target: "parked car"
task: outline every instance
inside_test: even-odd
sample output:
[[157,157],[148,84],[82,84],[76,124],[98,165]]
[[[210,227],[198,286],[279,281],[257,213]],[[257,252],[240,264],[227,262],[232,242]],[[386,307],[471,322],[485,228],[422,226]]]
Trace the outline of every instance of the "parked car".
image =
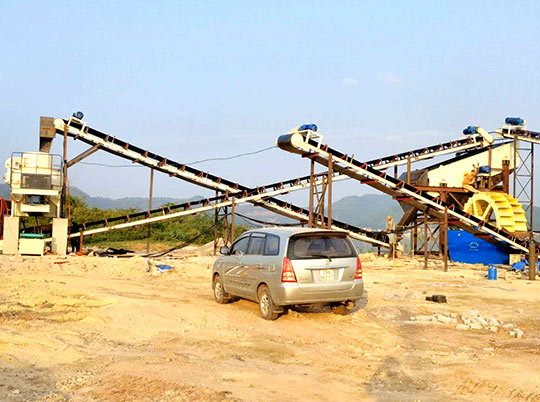
[[273,320],[289,306],[300,305],[329,304],[335,314],[346,314],[363,294],[362,268],[360,259],[354,246],[346,234],[338,231],[309,228],[281,228],[256,229],[246,232],[229,247],[220,248],[221,255],[215,262],[212,275],[214,295],[217,302],[223,304],[238,298],[242,298],[258,302],[261,316],[268,320]]

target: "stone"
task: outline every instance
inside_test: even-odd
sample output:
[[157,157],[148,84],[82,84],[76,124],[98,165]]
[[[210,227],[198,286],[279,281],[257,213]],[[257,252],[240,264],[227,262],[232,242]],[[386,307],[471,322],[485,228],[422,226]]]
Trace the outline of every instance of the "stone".
[[483,329],[483,326],[481,324],[477,323],[474,323],[470,324],[470,326],[471,329],[479,330]]
[[520,339],[522,338],[524,334],[522,330],[516,328],[514,331],[515,334],[513,335],[517,338]]
[[467,330],[471,327],[469,325],[463,324],[457,324],[456,327],[456,329],[461,330]]
[[457,318],[451,318],[451,324],[457,324]]
[[449,317],[441,314],[437,316],[437,321],[442,322],[440,323],[445,323],[447,324],[452,322],[452,318]]
[[488,324],[487,320],[482,317],[478,317],[477,316],[476,321],[479,323],[483,326],[487,326]]
[[505,323],[507,324],[503,324],[502,327],[504,329],[508,329],[510,330],[514,328],[514,325],[511,323]]
[[414,316],[412,316],[412,318],[411,316],[409,320],[412,321],[416,321],[416,317]]
[[498,327],[496,326],[492,326],[488,329],[492,332],[498,332]]
[[499,321],[492,317],[488,317],[487,320],[489,324],[489,325],[494,326],[498,326],[500,325]]
[[517,309],[517,313],[519,314],[523,314],[524,312],[524,310],[522,309]]
[[457,313],[450,313],[450,317],[455,318],[457,318],[458,314],[457,316]]

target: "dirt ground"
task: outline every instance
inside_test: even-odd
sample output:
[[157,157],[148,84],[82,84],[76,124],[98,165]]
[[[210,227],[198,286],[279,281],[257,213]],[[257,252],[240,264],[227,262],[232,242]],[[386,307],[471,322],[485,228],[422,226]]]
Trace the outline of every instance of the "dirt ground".
[[[327,308],[295,309],[271,323],[260,318],[257,304],[245,300],[221,306],[214,302],[209,279],[214,258],[192,249],[175,258],[158,260],[175,268],[169,273],[147,272],[148,263],[144,258],[54,257],[0,257],[0,401],[348,401],[495,401],[540,401],[540,283],[510,277],[488,282],[485,267],[451,265],[447,274],[431,262],[431,270],[423,271],[421,262],[404,259],[391,261],[371,255],[363,255],[365,296],[348,316],[333,315]],[[462,315],[479,316],[498,321],[496,329],[457,329]],[[441,304],[425,301],[426,295],[445,294],[449,303]],[[509,323],[523,331],[522,339],[512,336],[501,326]]]

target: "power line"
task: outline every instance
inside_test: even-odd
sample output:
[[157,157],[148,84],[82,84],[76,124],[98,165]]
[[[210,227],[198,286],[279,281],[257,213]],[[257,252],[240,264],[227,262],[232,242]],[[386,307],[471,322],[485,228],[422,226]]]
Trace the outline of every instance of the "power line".
[[136,165],[138,164],[126,165],[112,165],[100,163],[84,162],[79,162],[79,164],[95,166],[107,167],[112,168],[142,168],[146,166]]
[[[235,159],[241,157],[253,155],[261,153],[278,147],[272,146],[265,148],[259,150],[240,154],[235,155],[227,157],[221,157],[211,158],[190,162],[186,163],[189,165],[192,165],[212,161],[222,161]],[[86,165],[106,167],[113,168],[141,168],[146,167],[139,165],[135,164],[127,165],[113,165],[101,163],[89,162],[78,162],[81,164]]]
[[244,153],[228,157],[223,157],[211,158],[190,162],[187,164],[191,165],[210,161],[216,161],[229,160],[241,157],[246,156],[257,154],[276,148],[278,148],[276,146],[272,146],[266,148],[251,152]]

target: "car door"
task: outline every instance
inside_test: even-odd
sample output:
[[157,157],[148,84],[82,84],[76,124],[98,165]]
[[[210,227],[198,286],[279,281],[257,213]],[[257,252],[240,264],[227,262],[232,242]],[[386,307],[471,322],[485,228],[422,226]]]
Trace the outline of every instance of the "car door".
[[248,234],[237,239],[231,246],[229,255],[225,256],[223,262],[224,284],[226,291],[235,295],[242,295],[242,272],[243,268],[242,263],[242,259],[247,251],[250,235]]
[[278,285],[281,281],[281,276],[280,241],[280,237],[272,234],[266,234],[265,246],[261,260],[261,267],[259,271],[259,282],[265,282],[270,287],[270,291],[272,291],[272,286]]
[[259,282],[260,271],[262,262],[262,255],[264,250],[265,240],[265,234],[256,232],[251,234],[251,237],[246,255],[242,259],[243,270],[242,287],[245,297],[256,300],[257,287]]

